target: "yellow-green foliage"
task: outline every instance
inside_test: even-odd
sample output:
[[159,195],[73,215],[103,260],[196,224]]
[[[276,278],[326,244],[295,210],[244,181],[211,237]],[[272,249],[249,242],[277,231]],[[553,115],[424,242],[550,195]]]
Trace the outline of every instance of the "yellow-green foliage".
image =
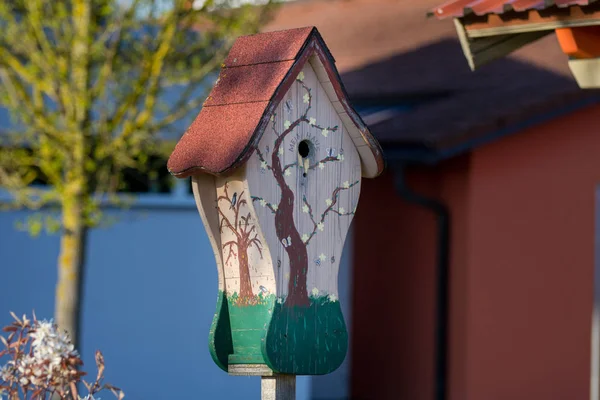
[[[0,126],[0,186],[12,195],[10,204],[0,204],[0,208],[19,207],[45,211],[44,215],[32,215],[23,225],[34,237],[43,231],[61,232],[55,311],[55,322],[78,342],[81,282],[87,230],[103,221],[100,205],[105,201],[121,205],[127,204],[117,193],[122,186],[122,175],[126,168],[148,173],[157,167],[148,161],[170,152],[173,145],[160,140],[159,134],[166,132],[173,123],[199,110],[206,93],[201,87],[213,85],[212,74],[217,71],[236,36],[255,32],[270,13],[271,6],[231,8],[228,0],[207,0],[201,8],[192,7],[193,0],[0,0],[0,106],[9,109],[14,129]],[[161,94],[176,85],[180,85],[178,98],[174,104],[161,104]]]
[[[208,87],[213,84],[212,74],[218,70],[233,40],[239,35],[255,33],[271,12],[272,6],[229,8],[229,1],[206,1],[201,8],[191,7],[193,0],[73,0],[68,1],[12,0],[0,3],[0,106],[9,109],[14,130],[6,133],[6,127],[0,127],[0,186],[13,194],[13,206],[37,209],[49,203],[62,207],[73,201],[86,226],[94,226],[100,221],[99,200],[117,202],[122,198],[114,195],[121,187],[122,170],[132,168],[148,173],[157,166],[147,162],[151,156],[168,154],[174,144],[159,143],[159,132],[166,132],[173,123],[198,111]],[[175,104],[161,104],[161,92],[176,85],[181,85],[180,95]],[[51,219],[33,220],[32,233],[41,231],[40,224]],[[42,190],[33,184],[41,181],[49,185]]]

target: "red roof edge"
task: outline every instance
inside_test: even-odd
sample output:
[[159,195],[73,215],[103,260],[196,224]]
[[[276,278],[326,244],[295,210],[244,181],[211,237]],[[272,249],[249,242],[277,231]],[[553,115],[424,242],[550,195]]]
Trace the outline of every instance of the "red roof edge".
[[448,18],[461,18],[473,14],[480,16],[491,14],[503,14],[510,11],[519,12],[525,12],[531,10],[543,10],[551,7],[564,8],[577,5],[582,6],[587,6],[595,0],[486,0],[449,0],[427,12],[427,16],[431,17],[435,16],[437,19],[442,20]]
[[[376,166],[375,170],[366,170],[362,168],[364,177],[373,178],[381,174],[386,167],[381,146],[371,133],[361,117],[350,104],[348,95],[342,83],[340,75],[335,66],[335,61],[316,27],[306,27],[312,28],[296,55],[295,60],[274,92],[263,111],[259,121],[251,136],[241,151],[233,156],[233,161],[215,168],[210,168],[197,161],[192,165],[189,160],[184,163],[178,162],[182,154],[194,150],[190,149],[182,150],[182,138],[177,144],[167,163],[167,168],[172,175],[178,178],[185,178],[198,173],[206,173],[214,175],[222,175],[238,167],[248,159],[255,149],[268,125],[270,117],[287,91],[294,82],[295,78],[312,55],[316,55],[324,66],[337,95],[346,112],[360,132],[365,143],[371,149]],[[279,31],[252,35],[257,37],[261,35],[275,34],[287,31]],[[199,122],[200,114],[194,122]]]

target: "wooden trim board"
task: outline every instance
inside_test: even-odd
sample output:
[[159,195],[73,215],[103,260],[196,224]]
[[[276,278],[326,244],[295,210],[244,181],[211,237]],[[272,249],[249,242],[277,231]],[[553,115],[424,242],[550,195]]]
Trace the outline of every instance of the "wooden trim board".
[[600,58],[589,59],[569,60],[569,66],[574,77],[581,88],[600,88]]
[[462,49],[471,70],[475,70],[483,65],[507,55],[527,44],[537,40],[551,33],[551,31],[531,32],[515,34],[508,34],[489,37],[475,38],[470,38],[464,26],[460,20],[455,19],[454,22]]

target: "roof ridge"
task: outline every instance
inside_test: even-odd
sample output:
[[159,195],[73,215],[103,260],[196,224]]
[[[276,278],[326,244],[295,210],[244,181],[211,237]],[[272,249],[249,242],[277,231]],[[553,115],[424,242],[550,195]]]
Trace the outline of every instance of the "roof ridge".
[[283,59],[275,61],[268,61],[253,63],[244,64],[240,65],[234,65],[228,66],[224,65],[222,69],[231,69],[243,67],[259,65],[268,64],[273,64],[286,62],[295,60],[297,58],[290,58],[288,59]]
[[257,103],[262,103],[272,101],[270,100],[252,100],[254,101],[234,102],[226,103],[212,104],[203,106],[203,108],[212,107],[220,107],[232,105],[248,104]]

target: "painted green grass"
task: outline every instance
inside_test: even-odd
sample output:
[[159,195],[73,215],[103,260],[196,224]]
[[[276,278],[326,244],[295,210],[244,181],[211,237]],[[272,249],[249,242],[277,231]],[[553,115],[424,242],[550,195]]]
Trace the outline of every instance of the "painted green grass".
[[268,328],[265,344],[263,349],[268,366],[275,371],[282,373],[302,375],[317,375],[330,373],[340,366],[346,355],[348,344],[348,335],[339,301],[330,302],[327,296],[320,297],[311,297],[311,304],[307,307],[288,307],[283,304],[275,303],[272,320]]
[[229,355],[228,362],[231,364],[264,364],[265,362],[262,352],[262,342],[266,332],[272,314],[273,306],[275,302],[275,295],[269,295],[263,296],[261,292],[259,295],[243,299],[238,297],[237,293],[227,297],[233,346],[233,354]]

